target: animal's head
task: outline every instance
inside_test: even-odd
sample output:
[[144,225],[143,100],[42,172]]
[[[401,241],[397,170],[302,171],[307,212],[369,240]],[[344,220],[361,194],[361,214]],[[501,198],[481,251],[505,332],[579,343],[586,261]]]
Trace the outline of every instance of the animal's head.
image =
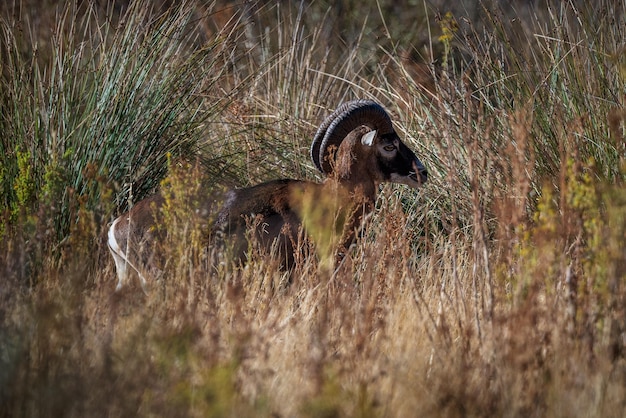
[[[356,100],[343,104],[323,121],[315,136],[311,148],[311,156],[314,163],[319,170],[327,176],[333,173],[333,169],[340,164],[335,162],[335,151],[342,148],[350,147],[349,152],[344,153],[344,158],[351,160],[342,163],[340,169],[351,169],[347,164],[359,166],[361,170],[366,170],[369,177],[379,182],[389,182],[406,184],[411,187],[417,187],[427,181],[427,171],[412,150],[403,143],[393,128],[391,120],[384,108],[377,103],[370,100]],[[366,173],[354,173],[360,176]]]

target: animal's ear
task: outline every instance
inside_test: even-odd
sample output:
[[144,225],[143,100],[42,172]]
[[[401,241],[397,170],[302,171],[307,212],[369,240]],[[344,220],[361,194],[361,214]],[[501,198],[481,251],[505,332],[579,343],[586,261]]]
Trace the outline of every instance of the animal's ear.
[[373,130],[363,135],[361,141],[363,145],[371,147],[376,136],[377,130]]

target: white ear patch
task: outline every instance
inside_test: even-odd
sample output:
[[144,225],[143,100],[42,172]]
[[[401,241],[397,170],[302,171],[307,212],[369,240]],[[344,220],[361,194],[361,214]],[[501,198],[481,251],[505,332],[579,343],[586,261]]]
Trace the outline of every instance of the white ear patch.
[[377,131],[375,130],[373,130],[363,135],[361,141],[363,145],[368,146],[372,146],[374,139],[376,136]]

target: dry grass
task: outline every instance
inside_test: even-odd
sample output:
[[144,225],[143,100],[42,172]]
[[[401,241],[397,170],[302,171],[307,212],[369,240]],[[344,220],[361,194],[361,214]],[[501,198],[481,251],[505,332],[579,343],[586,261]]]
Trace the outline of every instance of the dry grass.
[[[431,52],[446,54],[447,68],[439,68],[425,86],[415,82],[431,62],[416,67],[397,51],[409,49],[392,33],[385,34],[378,50],[358,39],[380,29],[364,21],[344,38],[355,41],[345,47],[327,44],[338,20],[316,6],[255,5],[241,14],[228,8],[214,9],[191,2],[171,17],[139,7],[134,18],[151,22],[136,33],[142,37],[173,17],[190,26],[179,55],[154,58],[154,71],[146,79],[127,74],[119,90],[109,93],[121,102],[133,80],[157,113],[173,96],[181,102],[167,131],[151,130],[164,166],[154,170],[140,145],[135,157],[143,175],[96,165],[129,153],[128,148],[85,146],[51,168],[46,156],[61,152],[43,147],[55,131],[59,144],[95,144],[62,136],[63,132],[116,132],[121,145],[143,140],[140,134],[119,129],[131,121],[148,130],[150,117],[107,119],[108,108],[78,114],[68,107],[89,108],[74,95],[37,94],[14,103],[10,90],[24,74],[38,92],[64,92],[47,83],[50,68],[76,69],[68,76],[79,91],[102,91],[83,78],[85,67],[104,77],[125,66],[94,67],[87,47],[78,54],[65,46],[56,57],[80,57],[87,67],[32,61],[27,40],[7,42],[16,22],[4,19],[0,57],[15,57],[13,69],[2,68],[2,130],[0,281],[0,413],[4,416],[409,416],[450,417],[481,416],[622,417],[626,408],[626,288],[624,160],[623,63],[613,55],[626,37],[622,3],[602,2],[603,10],[582,9],[576,1],[564,6],[538,6],[535,20],[525,17],[522,32],[496,13],[484,13],[485,33],[475,21],[438,39],[442,23],[432,20]],[[397,129],[429,169],[431,180],[418,192],[399,186],[383,186],[375,214],[337,271],[327,271],[314,256],[301,261],[291,283],[269,262],[258,257],[242,269],[211,262],[213,247],[205,242],[206,225],[188,216],[196,196],[208,181],[218,189],[234,183],[249,184],[277,176],[315,177],[306,152],[318,122],[341,101],[356,97],[374,97],[391,110]],[[161,247],[165,272],[145,296],[136,279],[122,293],[114,293],[115,271],[104,241],[106,223],[132,196],[148,172],[159,183],[165,166],[168,174],[160,184],[169,198],[164,219],[169,235]],[[108,33],[97,9],[78,36]],[[140,62],[144,45],[127,46],[129,64]],[[50,118],[47,127],[36,124],[43,110],[76,116]],[[185,77],[172,84],[158,73],[173,68]],[[615,25],[594,28],[602,13],[613,13]],[[109,26],[111,41],[129,32]],[[157,37],[167,51],[178,51],[176,44]],[[375,25],[390,24],[382,9]],[[63,165],[80,160],[82,171]],[[95,49],[106,55],[106,42]],[[189,87],[202,78],[202,89]]]

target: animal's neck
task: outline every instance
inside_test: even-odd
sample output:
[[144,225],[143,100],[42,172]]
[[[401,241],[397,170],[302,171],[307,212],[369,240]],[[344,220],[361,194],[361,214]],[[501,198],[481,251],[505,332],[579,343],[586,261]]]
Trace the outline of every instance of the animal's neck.
[[343,255],[354,241],[358,230],[366,216],[373,211],[375,202],[377,185],[371,181],[351,181],[345,178],[340,179],[335,176],[331,176],[325,181],[323,186],[326,191],[341,196],[346,196],[342,200],[343,204],[340,210],[344,215],[340,228],[341,232],[340,234],[341,238],[335,247],[339,258]]
[[377,179],[371,176],[372,170],[370,166],[372,163],[367,153],[362,152],[361,148],[355,145],[355,136],[346,140],[342,143],[337,151],[334,168],[333,172],[327,181],[337,183],[352,195],[358,201],[374,202],[378,188],[378,183]]
[[350,201],[354,206],[366,205],[366,209],[370,209],[374,204],[378,187],[377,183],[369,179],[359,179],[348,177],[339,178],[336,176],[331,176],[325,180],[324,187],[331,189],[339,190],[349,195]]

